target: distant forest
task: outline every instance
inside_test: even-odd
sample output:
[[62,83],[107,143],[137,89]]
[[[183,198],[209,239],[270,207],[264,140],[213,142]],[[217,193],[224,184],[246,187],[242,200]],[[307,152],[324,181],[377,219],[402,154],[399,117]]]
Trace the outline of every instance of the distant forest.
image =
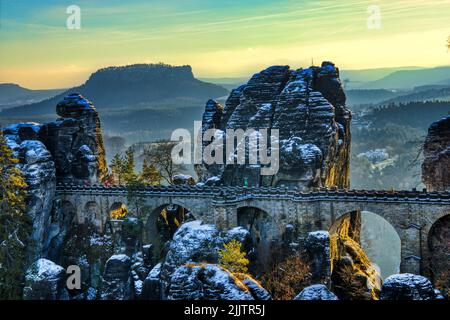
[[391,123],[401,125],[405,125],[418,128],[427,129],[430,125],[432,123],[446,116],[450,113],[450,102],[446,101],[429,101],[427,102],[419,102],[397,103],[399,104],[392,103],[385,106],[376,107],[370,110],[368,114],[364,118],[372,123],[374,127],[382,127],[388,123]]
[[[444,101],[428,102],[392,103],[385,106],[373,107],[368,110],[361,117],[356,114],[352,128],[351,173],[351,187],[359,189],[402,189],[423,188],[421,181],[421,164],[423,160],[421,149],[427,133],[428,127],[434,122],[448,115],[450,108],[450,102]],[[388,159],[381,161],[367,157],[366,152],[380,149],[388,154]]]

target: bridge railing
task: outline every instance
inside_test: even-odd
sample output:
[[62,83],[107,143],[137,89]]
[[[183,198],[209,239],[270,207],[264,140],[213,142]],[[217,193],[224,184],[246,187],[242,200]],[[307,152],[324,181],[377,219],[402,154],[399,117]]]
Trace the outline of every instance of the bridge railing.
[[[143,195],[192,196],[206,196],[215,198],[216,201],[223,202],[240,201],[244,199],[261,198],[275,199],[310,200],[308,201],[321,200],[347,200],[370,201],[393,201],[397,202],[408,201],[446,203],[450,203],[450,191],[431,192],[412,190],[408,191],[404,190],[395,191],[391,190],[363,190],[328,188],[317,188],[305,191],[298,188],[274,187],[244,187],[222,186],[207,186],[173,185],[171,186],[149,186],[135,190]],[[126,186],[82,185],[59,183],[57,186],[57,192],[61,194],[74,193],[105,195],[123,195],[127,194],[129,190]]]

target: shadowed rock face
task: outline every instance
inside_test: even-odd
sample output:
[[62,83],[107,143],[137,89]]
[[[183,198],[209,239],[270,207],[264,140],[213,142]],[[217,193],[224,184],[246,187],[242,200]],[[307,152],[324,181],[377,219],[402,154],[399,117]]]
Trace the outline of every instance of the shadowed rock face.
[[450,116],[432,124],[430,127],[423,147],[425,160],[422,165],[422,180],[429,191],[450,190]]
[[127,255],[123,254],[120,254],[111,256],[106,263],[103,278],[101,297],[102,300],[129,300],[131,297],[131,281],[130,277],[131,259]]
[[35,244],[28,254],[30,262],[42,257],[50,258],[58,262],[62,240],[70,229],[73,218],[72,212],[65,212],[60,202],[55,201],[56,181],[75,183],[99,183],[107,173],[99,116],[91,102],[77,94],[71,94],[56,106],[57,112],[62,118],[45,124],[31,123],[21,123],[6,127],[3,131],[7,143],[19,160],[18,165],[24,174],[28,186],[27,213],[33,221],[32,236]]
[[270,176],[260,175],[262,164],[250,165],[247,158],[246,165],[229,164],[223,165],[197,165],[196,170],[202,182],[213,176],[218,176],[223,184],[228,185],[271,186],[284,185],[294,187],[307,188],[324,186],[328,187],[335,186],[344,188],[349,186],[349,160],[351,112],[346,108],[346,98],[339,77],[339,70],[330,62],[324,62],[321,67],[311,67],[307,69],[292,70],[287,66],[273,66],[253,76],[248,83],[232,91],[223,108],[215,101],[208,101],[203,118],[202,131],[213,128],[219,130],[218,136],[223,135],[227,140],[226,129],[268,129],[269,133],[278,128],[280,137],[279,143],[280,169],[277,174]]
[[47,147],[53,156],[56,168],[57,180],[62,182],[81,183],[87,182],[92,183],[97,183],[101,181],[107,173],[107,169],[99,117],[97,112],[91,102],[78,94],[71,94],[58,104],[56,108],[58,114],[61,118],[55,121],[43,125],[39,133],[40,139]]
[[55,235],[59,233],[59,224],[63,217],[62,215],[52,214],[53,203],[56,187],[55,166],[50,153],[42,142],[37,139],[37,135],[40,129],[40,125],[35,123],[21,123],[23,124],[11,125],[3,130],[6,142],[19,160],[18,166],[23,173],[25,179],[28,185],[27,196],[27,213],[30,217],[33,224],[31,237],[35,244],[33,248],[29,247],[29,258],[30,262],[47,254],[49,249],[50,243]]

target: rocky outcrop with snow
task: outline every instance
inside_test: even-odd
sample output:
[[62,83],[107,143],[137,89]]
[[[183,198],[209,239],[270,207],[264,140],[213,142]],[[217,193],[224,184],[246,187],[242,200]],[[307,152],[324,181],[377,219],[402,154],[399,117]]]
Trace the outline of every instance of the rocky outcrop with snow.
[[329,286],[331,278],[331,270],[330,247],[330,237],[328,231],[316,231],[309,233],[305,241],[305,250],[308,257],[309,265],[310,265],[311,279],[314,283],[321,283]]
[[66,272],[64,268],[46,259],[39,259],[30,266],[26,272],[25,280],[24,295],[24,300],[65,300],[69,299],[68,293],[66,287]]
[[176,231],[170,244],[169,250],[161,267],[161,280],[163,291],[163,295],[170,283],[173,272],[179,267],[189,262],[201,262],[201,261],[213,263],[217,262],[218,258],[218,250],[223,244],[220,234],[216,227],[213,225],[205,224],[197,219],[196,221],[188,222],[184,224]]
[[101,300],[128,300],[132,298],[131,281],[130,273],[131,265],[131,258],[124,254],[119,254],[111,256],[106,263],[104,272],[103,276],[103,280],[101,294]]
[[436,292],[431,282],[425,277],[413,274],[406,273],[404,274],[398,274],[389,276],[385,281],[382,287],[380,296],[381,300],[434,300],[439,298],[439,296]]
[[28,186],[27,212],[33,221],[32,236],[35,246],[30,254],[30,261],[43,257],[58,261],[63,240],[70,228],[74,218],[74,210],[67,210],[63,203],[55,201],[56,182],[60,181],[72,183],[97,183],[103,178],[107,171],[99,117],[97,112],[91,102],[77,94],[71,94],[58,104],[56,108],[60,119],[42,125],[35,123],[22,123],[6,127],[3,131],[8,145],[13,151],[20,162],[18,166],[23,172]]
[[346,98],[339,77],[339,70],[330,62],[324,62],[321,67],[311,67],[307,69],[292,70],[287,66],[273,66],[254,75],[248,83],[232,91],[223,108],[217,103],[211,100],[207,103],[203,118],[202,131],[213,128],[226,138],[226,129],[278,129],[280,134],[279,146],[280,170],[274,176],[261,176],[261,163],[249,165],[249,158],[246,165],[228,164],[224,165],[208,164],[196,165],[196,171],[202,181],[206,181],[209,177],[218,176],[225,185],[274,186],[284,185],[305,188],[324,186],[349,187],[349,160],[351,112],[346,106]]
[[91,102],[78,94],[74,93],[65,97],[63,101],[59,102],[56,108],[57,113],[61,118],[55,121],[43,125],[39,133],[40,138],[48,148],[52,155],[56,166],[57,180],[62,182],[77,183],[96,183],[102,180],[107,173],[107,169],[100,122],[98,114]]
[[162,264],[158,263],[149,273],[146,278],[144,282],[143,292],[142,293],[142,297],[143,299],[152,300],[157,300],[161,299],[161,291],[160,280],[161,268]]
[[328,289],[325,285],[321,284],[315,284],[317,285],[312,285],[305,288],[293,299],[296,300],[338,300],[337,296],[335,294],[328,290]]
[[422,180],[429,191],[450,190],[450,116],[445,118],[432,124],[429,129],[423,148],[424,156],[424,161],[422,165]]
[[254,298],[242,282],[226,270],[216,265],[210,264],[189,264],[178,267],[171,277],[171,284],[168,290],[168,300],[254,300]]
[[221,232],[213,225],[209,224],[205,224],[201,221],[198,220],[184,223],[175,233],[169,247],[169,250],[161,266],[160,277],[162,292],[162,297],[165,298],[168,292],[172,279],[172,275],[176,269],[189,263],[204,262],[214,264],[218,262],[219,254],[219,250],[222,249],[224,244],[234,239],[243,243],[243,250],[247,253],[252,250],[250,236],[248,231],[242,228],[235,228],[225,232]]
[[30,262],[41,257],[45,257],[48,253],[51,241],[60,232],[59,225],[64,216],[52,214],[54,200],[56,188],[56,182],[55,167],[52,156],[43,143],[38,140],[38,134],[41,128],[40,124],[32,123],[23,123],[9,126],[4,129],[4,136],[7,143],[19,160],[18,166],[21,170],[28,185],[27,200],[27,213],[31,218],[33,224],[31,237],[35,244],[33,248],[33,252],[29,252],[30,256]]
[[272,300],[272,298],[269,293],[266,289],[262,287],[260,283],[248,275],[244,274],[239,274],[241,282],[242,282],[255,300]]

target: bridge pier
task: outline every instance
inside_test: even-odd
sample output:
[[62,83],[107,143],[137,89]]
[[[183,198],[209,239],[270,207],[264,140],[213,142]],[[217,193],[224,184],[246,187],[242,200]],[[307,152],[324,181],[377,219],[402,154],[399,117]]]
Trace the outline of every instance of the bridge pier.
[[421,263],[422,259],[421,244],[421,227],[418,225],[413,223],[397,231],[401,240],[401,256],[400,273],[406,273],[421,274]]
[[216,225],[220,230],[230,229],[238,226],[237,215],[237,207],[234,205],[215,205],[213,211],[214,221],[208,222],[210,221],[204,221],[207,223],[212,223]]

